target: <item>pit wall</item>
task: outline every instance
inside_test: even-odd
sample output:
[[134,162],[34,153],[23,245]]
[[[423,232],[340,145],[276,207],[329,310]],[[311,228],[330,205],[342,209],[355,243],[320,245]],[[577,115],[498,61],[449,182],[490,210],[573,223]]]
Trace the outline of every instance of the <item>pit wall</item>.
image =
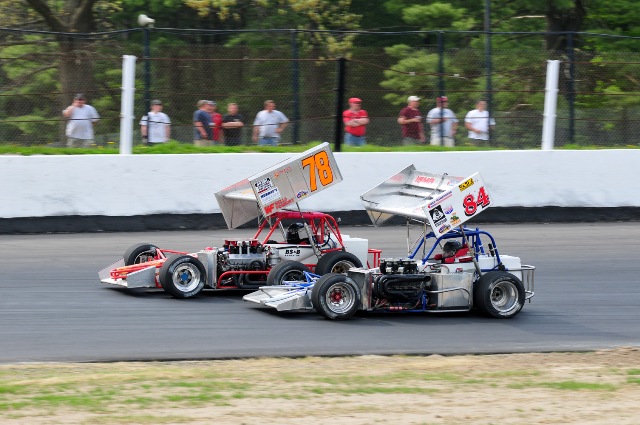
[[[18,219],[81,217],[113,217],[191,215],[215,215],[220,212],[213,193],[291,156],[289,154],[246,153],[242,154],[21,156],[0,156],[0,227]],[[493,206],[498,208],[551,207],[556,209],[597,208],[624,208],[635,213],[640,205],[637,186],[640,150],[604,150],[574,151],[554,150],[550,151],[519,151],[396,153],[334,153],[344,181],[301,202],[302,209],[329,212],[363,212],[359,196],[396,172],[411,164],[424,171],[462,176],[480,172],[490,191]]]

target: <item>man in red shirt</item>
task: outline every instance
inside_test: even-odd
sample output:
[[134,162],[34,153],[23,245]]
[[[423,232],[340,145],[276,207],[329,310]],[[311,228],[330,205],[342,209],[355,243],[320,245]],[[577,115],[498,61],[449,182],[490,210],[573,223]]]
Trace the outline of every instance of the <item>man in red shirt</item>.
[[420,98],[416,96],[409,96],[407,100],[408,104],[407,106],[401,110],[397,121],[401,126],[403,139],[402,140],[403,146],[412,145],[418,143],[425,143],[426,139],[420,110],[418,109]]
[[217,103],[213,101],[209,101],[208,103],[211,107],[211,113],[210,111],[213,132],[212,139],[215,144],[220,144],[221,131],[222,129],[223,118],[221,114],[217,112]]
[[345,125],[345,144],[348,146],[361,146],[366,144],[366,127],[369,122],[368,114],[365,110],[361,109],[362,100],[358,98],[349,98],[349,108],[343,112],[343,121]]

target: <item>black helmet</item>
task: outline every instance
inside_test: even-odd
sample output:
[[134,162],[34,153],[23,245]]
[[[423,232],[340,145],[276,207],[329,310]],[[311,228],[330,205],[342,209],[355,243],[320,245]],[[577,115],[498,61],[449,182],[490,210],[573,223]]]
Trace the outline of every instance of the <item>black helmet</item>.
[[300,243],[304,238],[303,236],[306,232],[300,230],[304,229],[304,223],[293,223],[288,227],[287,232],[287,243],[291,243],[296,244]]
[[444,245],[442,249],[443,250],[442,255],[443,259],[447,258],[454,257],[457,252],[463,247],[461,243],[459,241],[455,240],[448,240]]

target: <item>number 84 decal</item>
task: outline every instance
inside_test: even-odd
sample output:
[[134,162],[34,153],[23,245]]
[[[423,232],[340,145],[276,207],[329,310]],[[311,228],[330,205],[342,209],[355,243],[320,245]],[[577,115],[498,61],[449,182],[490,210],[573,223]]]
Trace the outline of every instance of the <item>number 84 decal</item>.
[[477,211],[479,207],[484,208],[490,205],[490,201],[489,196],[486,192],[484,186],[478,190],[477,199],[472,192],[466,195],[463,201],[464,212],[466,216],[470,216],[474,215]]

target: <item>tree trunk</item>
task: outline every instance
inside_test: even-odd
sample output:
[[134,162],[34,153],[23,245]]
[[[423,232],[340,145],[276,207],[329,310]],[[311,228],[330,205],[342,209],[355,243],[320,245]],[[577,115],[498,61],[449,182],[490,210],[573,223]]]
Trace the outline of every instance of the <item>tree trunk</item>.
[[[549,0],[547,6],[547,32],[576,32],[580,31],[587,14],[587,12],[582,0],[573,0],[573,8],[560,8],[556,6],[554,0]],[[567,45],[567,38],[565,34],[546,34],[546,44],[547,50],[562,51],[566,51]],[[573,36],[573,47],[580,48],[583,43],[581,37]]]

